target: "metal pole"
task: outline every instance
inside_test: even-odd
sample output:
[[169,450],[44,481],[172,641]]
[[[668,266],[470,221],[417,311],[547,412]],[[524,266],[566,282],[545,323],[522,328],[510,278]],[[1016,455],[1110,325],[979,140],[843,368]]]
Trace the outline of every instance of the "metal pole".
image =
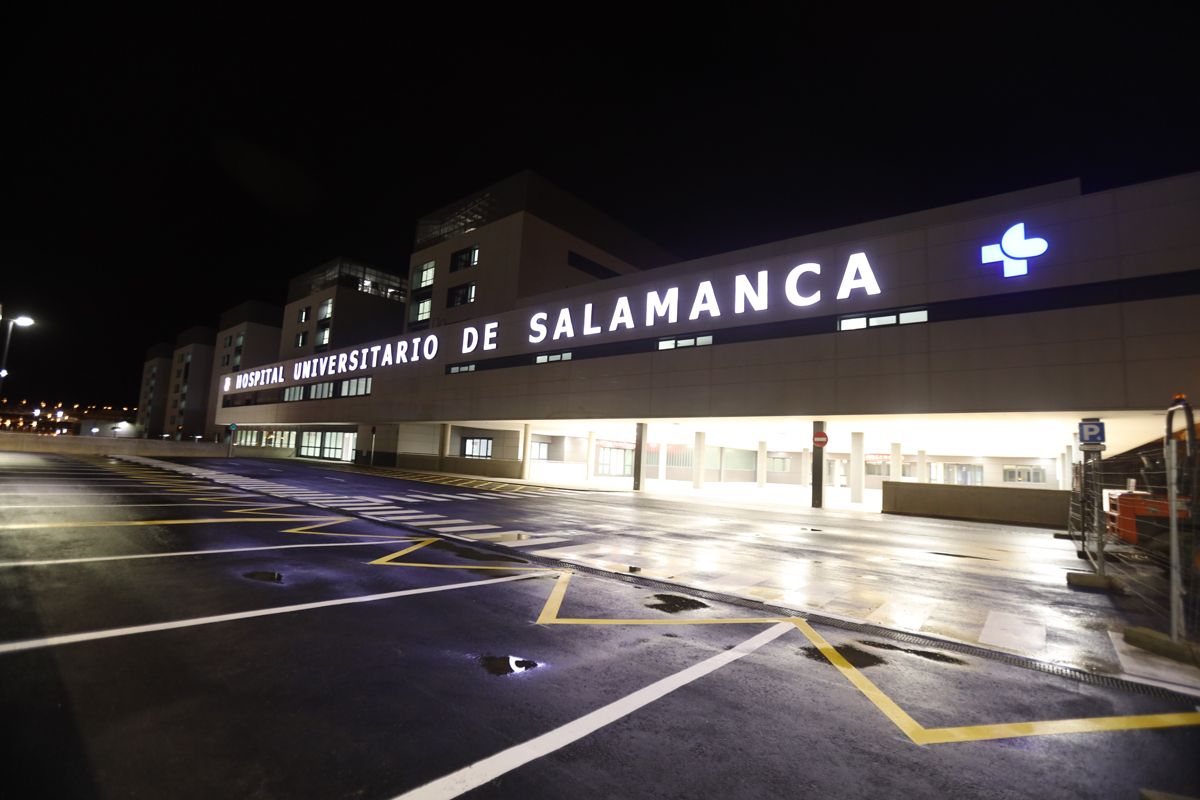
[[1101,523],[1102,518],[1103,494],[1101,475],[1101,460],[1099,452],[1093,452],[1091,456],[1093,481],[1093,526],[1097,539],[1096,549],[1098,562],[1097,567],[1097,575],[1104,579],[1106,571],[1104,548],[1107,531],[1106,526]]
[[[811,469],[811,508],[823,508],[824,469],[824,445],[817,445],[814,440]],[[825,433],[825,421],[813,421],[813,434]]]
[[1,393],[4,380],[10,339],[14,323],[14,320],[3,320],[6,326],[5,337],[4,341],[3,352],[0,356],[0,391]]
[[1180,567],[1180,557],[1177,509],[1177,488],[1176,484],[1177,456],[1174,439],[1168,437],[1165,446],[1165,454],[1168,497],[1170,564],[1170,627],[1172,641],[1179,642],[1183,634],[1183,597]]
[[375,429],[373,426],[371,437],[371,444],[369,464],[371,466],[373,466],[375,450],[375,444],[376,436]]

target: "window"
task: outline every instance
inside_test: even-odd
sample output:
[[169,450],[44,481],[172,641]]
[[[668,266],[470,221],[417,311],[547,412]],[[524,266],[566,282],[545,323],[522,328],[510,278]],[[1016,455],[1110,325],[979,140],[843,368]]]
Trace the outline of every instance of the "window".
[[432,285],[434,280],[435,268],[435,261],[428,261],[418,267],[414,272],[414,288],[419,289]]
[[236,338],[236,347],[240,348],[244,345],[245,337],[245,333],[239,333]]
[[233,365],[235,368],[239,368],[241,363],[241,354],[240,352],[234,355],[233,361]]
[[372,381],[372,377],[362,377],[341,381],[341,387],[340,396],[344,397],[353,396],[368,395],[371,393]]
[[450,288],[447,292],[447,299],[446,303],[447,307],[454,307],[474,302],[476,298],[476,286],[475,281]]
[[283,396],[284,402],[289,402],[302,400],[304,395],[304,386],[292,386],[284,389]]
[[493,439],[489,438],[475,437],[473,438],[465,438],[462,442],[462,456],[468,458],[487,459],[491,459]]
[[333,305],[333,298],[328,298],[322,302],[318,309],[317,316],[318,321],[323,320],[330,319],[332,315]]
[[1040,466],[1028,465],[1005,465],[1003,468],[1003,482],[1046,483],[1045,469]]
[[297,333],[295,339],[295,347],[302,347],[306,345],[308,337],[308,331],[302,331]]
[[431,299],[426,298],[418,301],[414,308],[415,311],[413,320],[418,322],[428,320],[431,315]]
[[333,396],[333,390],[334,384],[332,381],[322,383],[312,384],[309,388],[309,399],[325,399]]
[[455,252],[451,255],[450,264],[450,271],[454,272],[476,266],[478,265],[479,257],[479,249],[477,246]]
[[673,339],[660,340],[658,344],[658,350],[666,350],[696,346],[705,346],[713,344],[713,336],[709,334],[696,336]]
[[315,345],[320,346],[328,344],[330,339],[330,329],[327,327],[322,327],[317,330],[315,338]]
[[320,457],[321,453],[321,432],[306,431],[302,433],[300,451],[300,456]]
[[553,362],[564,361],[568,361],[572,360],[572,352],[565,352],[567,353],[553,354],[545,354],[536,356],[535,363],[539,364]]
[[633,472],[634,450],[616,447],[598,447],[598,456],[597,474],[609,476],[632,476]]
[[855,330],[898,324],[924,323],[928,321],[928,314],[927,309],[916,309],[898,312],[878,312],[872,315],[859,315],[841,318],[838,322],[838,330],[842,331]]
[[936,462],[931,465],[932,471],[932,482],[959,485],[983,485],[983,466],[979,464],[945,463]]
[[542,441],[534,441],[530,443],[530,453],[529,458],[533,460],[548,460],[548,453],[549,443]]
[[468,372],[472,372],[476,370],[476,364],[472,363],[468,364],[458,364],[449,366],[447,370],[448,374],[455,374]]
[[767,457],[767,472],[791,472],[791,457]]
[[221,365],[224,366],[228,366],[230,363],[230,355],[227,353],[222,356]]
[[311,314],[311,306],[306,306],[299,309],[297,319],[297,323],[304,323],[309,321]]
[[228,335],[224,338],[223,347],[230,347],[232,343],[232,335]]
[[341,432],[333,431],[324,432],[323,450],[322,457],[328,459],[342,459],[345,434]]

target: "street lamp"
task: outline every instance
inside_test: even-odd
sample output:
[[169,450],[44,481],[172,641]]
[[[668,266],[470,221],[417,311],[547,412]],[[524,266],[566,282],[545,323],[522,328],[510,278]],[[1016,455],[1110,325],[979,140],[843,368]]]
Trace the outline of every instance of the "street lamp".
[[13,326],[26,327],[35,324],[32,318],[23,315],[12,318],[4,317],[2,309],[2,305],[0,305],[0,323],[4,323],[5,331],[3,349],[0,353],[0,393],[2,393],[3,380],[8,375],[6,367],[7,357]]

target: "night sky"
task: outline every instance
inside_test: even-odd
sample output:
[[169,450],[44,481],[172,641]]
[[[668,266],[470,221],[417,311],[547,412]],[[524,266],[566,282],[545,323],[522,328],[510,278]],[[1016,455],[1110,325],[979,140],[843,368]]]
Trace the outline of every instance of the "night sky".
[[116,20],[100,9],[95,18],[42,20],[10,31],[3,76],[3,203],[0,298],[5,314],[28,313],[38,325],[14,333],[4,392],[11,399],[134,404],[145,349],[250,298],[282,304],[288,278],[341,254],[404,274],[416,217],[522,169],[533,169],[684,259],[1077,176],[1087,192],[1200,169],[1200,96],[1194,46],[1183,39],[1143,36],[1110,41],[981,41],[960,35],[856,34],[808,26],[799,19],[766,19],[749,31],[715,24],[707,37],[659,28],[606,37],[575,21],[561,29],[462,27],[461,20],[424,19],[349,28],[330,21]]

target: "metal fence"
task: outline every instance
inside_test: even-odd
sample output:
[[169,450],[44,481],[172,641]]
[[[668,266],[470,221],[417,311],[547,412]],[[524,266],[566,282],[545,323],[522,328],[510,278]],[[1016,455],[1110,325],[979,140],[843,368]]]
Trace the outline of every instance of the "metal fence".
[[[1162,441],[1104,460],[1099,453],[1085,453],[1086,461],[1075,465],[1068,530],[1080,556],[1088,559],[1098,575],[1110,578],[1121,590],[1138,597],[1161,622],[1160,628],[1175,640],[1200,641],[1200,539],[1197,521],[1200,516],[1200,471],[1191,408],[1181,399],[1168,411],[1166,435]],[[1179,434],[1171,430],[1182,415],[1186,425]]]

